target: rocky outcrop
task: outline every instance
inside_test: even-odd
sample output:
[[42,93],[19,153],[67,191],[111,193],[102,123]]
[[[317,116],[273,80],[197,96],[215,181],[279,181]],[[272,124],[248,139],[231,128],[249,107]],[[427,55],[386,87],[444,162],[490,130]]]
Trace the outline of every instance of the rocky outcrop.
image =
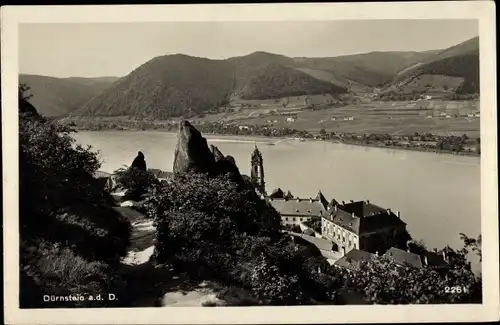
[[145,158],[144,154],[140,151],[139,150],[138,154],[133,161],[131,165],[131,168],[136,168],[140,170],[145,171],[147,170]]
[[225,159],[229,160],[231,162],[236,166],[236,163],[234,157],[233,157],[229,155],[225,156]]
[[234,182],[241,186],[247,186],[243,179],[233,157],[229,156],[224,156],[220,150],[215,146],[208,146],[207,141],[196,128],[195,128],[187,121],[182,121],[179,126],[177,144],[174,155],[173,173],[176,174],[190,172],[208,173],[211,176],[215,177],[219,175],[228,174]]
[[213,171],[215,163],[215,159],[213,154],[209,148],[206,140],[197,129],[192,126],[187,120],[180,122],[177,138],[177,143],[174,154],[173,170],[174,174],[190,172],[206,173],[210,173]]
[[225,158],[224,156],[221,152],[216,146],[212,145],[210,145],[212,153],[214,156],[215,161],[217,162]]

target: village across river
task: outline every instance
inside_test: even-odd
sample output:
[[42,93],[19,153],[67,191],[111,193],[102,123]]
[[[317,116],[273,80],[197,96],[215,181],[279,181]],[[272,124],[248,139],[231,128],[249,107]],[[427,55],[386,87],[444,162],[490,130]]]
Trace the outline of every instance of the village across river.
[[[242,173],[250,174],[250,156],[256,143],[264,158],[266,188],[269,193],[278,187],[286,191],[290,190],[294,196],[304,198],[315,197],[320,189],[328,200],[334,199],[338,201],[366,200],[401,213],[401,218],[414,238],[423,240],[429,248],[446,246],[461,247],[460,233],[477,234],[481,229],[480,190],[480,158],[474,157],[354,146],[318,141],[303,142],[296,140],[281,141],[272,147],[265,144],[274,141],[268,138],[208,137],[208,143],[216,145],[221,151],[234,157]],[[177,135],[171,133],[148,131],[103,131],[97,132],[78,132],[74,136],[79,144],[90,145],[100,152],[103,163],[101,170],[111,172],[129,163],[139,150],[145,154],[148,167],[171,171]],[[478,267],[477,258],[470,255],[475,271]]]

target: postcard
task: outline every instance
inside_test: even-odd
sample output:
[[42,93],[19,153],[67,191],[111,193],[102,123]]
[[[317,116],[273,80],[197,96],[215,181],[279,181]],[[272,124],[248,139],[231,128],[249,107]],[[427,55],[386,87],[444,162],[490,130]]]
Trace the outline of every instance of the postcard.
[[211,324],[457,322],[499,320],[499,300],[496,63],[494,2],[486,1],[457,2],[88,6],[5,6],[1,11],[4,240],[5,324]]

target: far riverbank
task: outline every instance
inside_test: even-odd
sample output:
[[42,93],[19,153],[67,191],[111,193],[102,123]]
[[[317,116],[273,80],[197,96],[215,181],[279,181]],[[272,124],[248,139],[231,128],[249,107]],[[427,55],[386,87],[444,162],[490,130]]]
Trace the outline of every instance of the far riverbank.
[[[230,134],[221,132],[209,132],[205,131],[204,134],[209,138],[217,137],[229,140],[233,139],[239,142],[256,142],[270,145],[274,145],[278,142],[288,139],[299,139],[302,141],[320,141],[364,147],[379,148],[392,149],[443,154],[476,157],[480,157],[480,152],[476,151],[457,151],[433,148],[419,145],[412,145],[411,141],[402,145],[391,145],[381,142],[372,142],[368,143],[364,141],[349,140],[343,139],[326,139],[318,134],[306,137],[295,136],[291,135],[268,135],[270,136],[258,135]],[[159,132],[176,135],[176,132],[170,129],[158,129],[144,130],[140,128],[119,128],[115,129],[105,129],[106,131],[127,132],[139,132],[143,131],[154,132]],[[99,130],[89,130],[85,128],[75,128],[79,131],[101,131]]]

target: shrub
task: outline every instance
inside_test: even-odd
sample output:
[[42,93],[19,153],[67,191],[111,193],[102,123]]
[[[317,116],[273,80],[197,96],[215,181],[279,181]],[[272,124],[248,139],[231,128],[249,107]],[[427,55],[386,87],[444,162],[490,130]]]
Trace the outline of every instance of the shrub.
[[117,187],[120,187],[127,190],[126,197],[137,201],[141,200],[142,196],[148,192],[152,192],[154,188],[160,185],[159,181],[152,172],[148,171],[144,171],[136,168],[121,168],[115,171]]
[[22,262],[20,287],[21,297],[21,307],[38,307],[50,304],[50,307],[80,307],[103,306],[103,301],[79,301],[43,302],[43,295],[65,296],[72,295],[94,296],[106,294],[118,279],[109,275],[109,267],[106,263],[94,261],[90,262],[77,255],[69,248],[42,240],[38,240],[29,244],[23,244],[21,248],[21,256]]
[[282,305],[295,304],[302,300],[302,294],[299,283],[299,279],[297,275],[293,275],[283,274],[278,266],[270,260],[263,256],[257,262],[254,268],[251,279],[252,283],[252,292],[258,297],[266,300],[271,304],[284,304]]
[[258,299],[256,299],[254,295],[249,290],[239,287],[234,286],[230,286],[224,288],[216,294],[218,298],[226,302],[227,306],[254,306],[260,303]]
[[124,217],[110,207],[102,206],[92,206],[90,205],[73,208],[73,213],[66,212],[56,216],[56,221],[53,226],[50,236],[45,236],[56,242],[66,243],[73,246],[73,250],[79,254],[91,260],[105,261],[111,263],[118,262],[119,258],[126,255],[126,249],[130,243],[131,225]]
[[215,307],[217,306],[217,302],[212,300],[205,300],[207,301],[203,301],[202,304],[203,307]]
[[[276,273],[281,274],[283,287],[278,295],[285,295],[286,290],[292,290],[291,296],[300,297],[293,288],[294,281],[298,281],[296,262],[294,258],[295,251],[287,238],[283,241],[277,231],[261,231],[262,218],[266,218],[270,208],[257,197],[244,190],[238,191],[237,186],[227,175],[214,178],[201,174],[190,174],[177,177],[147,200],[148,214],[154,218],[157,230],[155,257],[158,263],[172,262],[176,268],[184,270],[197,277],[207,279],[223,279],[225,283],[255,287],[261,281],[266,283],[273,280],[259,273],[255,276],[254,268],[260,255],[264,253],[276,262]],[[266,293],[266,284],[263,284],[257,292],[266,299],[276,299]]]

